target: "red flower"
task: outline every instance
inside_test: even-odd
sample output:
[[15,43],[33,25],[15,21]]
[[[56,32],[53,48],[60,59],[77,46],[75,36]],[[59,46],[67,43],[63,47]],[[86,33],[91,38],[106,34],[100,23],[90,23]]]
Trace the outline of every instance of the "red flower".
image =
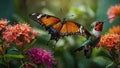
[[5,19],[0,19],[0,31],[4,29],[5,28],[9,21]]
[[12,26],[10,25],[6,27],[6,31],[4,32],[3,33],[3,39],[7,40],[9,42],[14,42],[18,44],[20,46],[21,46],[25,43],[30,43],[31,39],[32,41],[37,35],[38,37],[38,33],[33,30],[28,24],[17,24]]
[[120,17],[120,4],[112,6],[108,9],[108,11],[107,13],[109,20],[110,18],[109,22],[112,23],[119,15]]
[[116,49],[114,50],[118,49],[118,47],[120,43],[120,35],[116,34],[107,34],[103,36],[100,41],[98,45],[102,47],[105,47],[109,50],[113,50]]

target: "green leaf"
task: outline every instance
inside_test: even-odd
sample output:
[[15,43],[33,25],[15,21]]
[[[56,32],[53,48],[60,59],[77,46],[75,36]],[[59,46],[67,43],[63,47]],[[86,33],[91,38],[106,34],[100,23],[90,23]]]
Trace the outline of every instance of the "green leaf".
[[23,52],[25,52],[30,48],[33,46],[36,41],[36,39],[35,39],[28,45],[27,45]]
[[17,58],[21,59],[25,57],[22,55],[18,55],[6,54],[5,57],[10,58]]
[[112,67],[114,63],[113,62],[109,64],[105,67],[108,68],[112,68]]
[[3,56],[0,55],[0,60]]
[[105,66],[109,64],[110,63],[112,62],[106,58],[100,56],[98,57],[93,58],[93,61],[96,63],[101,66]]
[[1,38],[0,39],[0,43],[2,43],[3,42]]
[[36,68],[38,68],[36,64],[30,62],[27,64],[29,64],[35,67]]

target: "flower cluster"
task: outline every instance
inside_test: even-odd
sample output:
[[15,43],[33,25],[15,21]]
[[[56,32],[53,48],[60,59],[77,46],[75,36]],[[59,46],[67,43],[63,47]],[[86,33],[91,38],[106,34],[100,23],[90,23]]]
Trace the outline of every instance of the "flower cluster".
[[116,26],[113,26],[113,27],[109,29],[109,33],[117,34],[120,35],[120,25]]
[[107,33],[109,34],[104,35],[101,39],[99,43],[99,46],[104,47],[105,47],[109,50],[113,50],[116,49],[114,50],[118,49],[118,47],[120,43],[120,35],[116,34],[111,34]]
[[112,6],[108,9],[108,10],[107,14],[109,19],[110,19],[110,23],[112,23],[119,15],[120,17],[120,4]]
[[4,30],[7,25],[9,21],[5,19],[0,19],[0,32],[1,30],[2,32],[3,28]]
[[12,26],[10,25],[6,27],[6,31],[3,32],[3,39],[7,40],[9,42],[14,42],[18,44],[20,46],[22,46],[24,42],[25,43],[30,43],[30,41],[34,39],[38,34],[38,33],[33,30],[28,24],[17,24]]
[[[42,65],[40,64],[45,65],[49,68],[52,68],[52,65],[55,65],[56,63],[54,60],[54,59],[50,52],[48,51],[37,48],[35,48],[27,49],[27,46],[26,49],[25,48],[25,46],[23,49],[21,46],[31,43],[32,40],[36,38],[35,37],[39,35],[39,33],[35,31],[26,23],[21,23],[13,25],[8,25],[8,23],[9,21],[5,19],[1,19],[0,22],[0,35],[1,33],[0,38],[2,43],[0,43],[0,55],[3,56],[7,54],[5,52],[4,54],[4,49],[9,48],[10,44],[13,45],[10,43],[12,43],[19,46],[20,47],[22,48],[19,49],[18,49],[23,56],[25,56],[25,60],[27,58],[29,58],[29,61],[30,61],[37,65]],[[29,64],[30,62],[28,62],[28,63],[24,61],[26,63],[23,63],[25,68],[36,68],[31,64],[33,63]],[[3,59],[3,61],[7,61],[5,60]],[[23,51],[25,50],[26,50],[27,51]],[[5,56],[4,58],[6,58]]]
[[53,58],[53,57],[49,51],[44,50],[37,48],[32,48],[29,50],[28,51],[26,54],[26,56],[30,56],[30,61],[36,64],[41,64],[49,66],[48,67],[48,68],[52,68],[52,65],[55,65],[56,63]]

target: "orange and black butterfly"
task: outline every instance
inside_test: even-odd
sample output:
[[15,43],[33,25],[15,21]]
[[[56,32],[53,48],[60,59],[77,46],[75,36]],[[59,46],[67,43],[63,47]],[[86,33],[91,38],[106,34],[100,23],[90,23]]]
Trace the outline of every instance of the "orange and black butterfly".
[[32,13],[31,15],[30,13],[30,16],[33,20],[37,22],[41,25],[46,28],[46,29],[49,33],[50,35],[51,33],[51,39],[49,40],[56,40],[56,42],[59,38],[70,35],[74,35],[79,34],[85,36],[87,38],[89,38],[91,34],[82,26],[80,24],[70,21],[66,21],[65,19],[61,20],[58,18],[57,17],[45,14],[36,13]]

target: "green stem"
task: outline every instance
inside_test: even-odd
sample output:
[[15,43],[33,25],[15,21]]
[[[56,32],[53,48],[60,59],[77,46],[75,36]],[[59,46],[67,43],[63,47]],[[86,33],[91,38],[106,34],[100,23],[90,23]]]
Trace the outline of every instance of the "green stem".
[[22,63],[20,67],[20,68],[24,68],[24,64]]
[[45,67],[41,64],[37,66],[39,67],[37,68],[43,68]]
[[[25,62],[23,57],[21,61],[22,65],[21,64],[20,68],[25,68]],[[23,50],[19,49],[20,53],[24,56],[24,54]]]
[[9,64],[6,57],[5,58],[6,48],[3,47],[3,44],[2,46],[3,50],[2,52],[3,58],[4,63],[5,61],[5,66],[8,68],[9,68]]
[[111,55],[114,67],[114,68],[118,68],[119,64],[118,60],[116,60],[115,53],[116,52],[111,51],[110,53]]

